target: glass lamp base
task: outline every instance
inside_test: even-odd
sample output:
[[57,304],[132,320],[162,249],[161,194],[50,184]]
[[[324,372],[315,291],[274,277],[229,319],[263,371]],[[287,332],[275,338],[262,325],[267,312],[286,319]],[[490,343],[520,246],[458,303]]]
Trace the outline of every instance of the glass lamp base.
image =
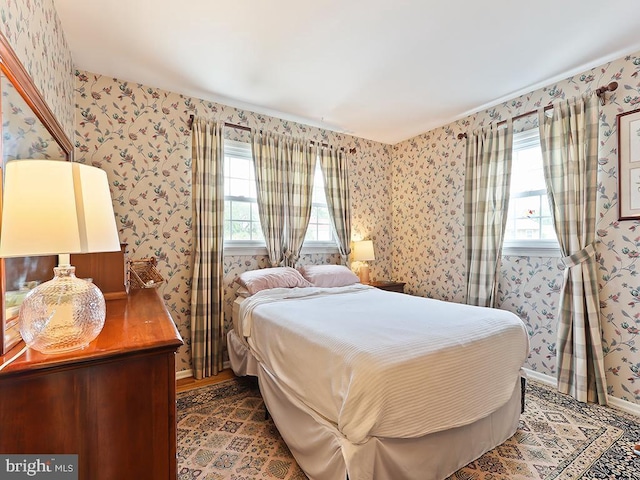
[[54,278],[40,285],[29,292],[20,307],[19,328],[23,339],[27,346],[43,353],[50,354],[64,353],[86,347],[102,330],[106,314],[105,301],[101,291],[92,283],[75,277],[75,267],[68,265],[54,267]]

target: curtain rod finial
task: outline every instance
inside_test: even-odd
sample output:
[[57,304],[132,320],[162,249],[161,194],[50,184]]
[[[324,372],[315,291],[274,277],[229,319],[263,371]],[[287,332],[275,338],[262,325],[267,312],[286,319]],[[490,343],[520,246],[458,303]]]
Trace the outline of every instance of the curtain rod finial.
[[596,94],[601,100],[601,105],[605,105],[605,96],[604,96],[607,91],[611,92],[615,91],[618,87],[618,83],[614,81],[612,81],[607,85],[596,89]]

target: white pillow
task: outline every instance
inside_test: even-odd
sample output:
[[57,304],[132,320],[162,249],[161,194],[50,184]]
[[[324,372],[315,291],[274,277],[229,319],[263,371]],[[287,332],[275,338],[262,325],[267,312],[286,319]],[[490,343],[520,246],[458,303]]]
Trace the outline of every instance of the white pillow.
[[306,265],[299,268],[304,278],[316,287],[338,287],[351,285],[359,282],[359,277],[353,273],[350,269],[342,265]]
[[298,271],[290,267],[276,267],[272,268],[267,268],[243,272],[234,280],[242,286],[246,288],[250,296],[262,290],[274,288],[310,287],[311,285]]

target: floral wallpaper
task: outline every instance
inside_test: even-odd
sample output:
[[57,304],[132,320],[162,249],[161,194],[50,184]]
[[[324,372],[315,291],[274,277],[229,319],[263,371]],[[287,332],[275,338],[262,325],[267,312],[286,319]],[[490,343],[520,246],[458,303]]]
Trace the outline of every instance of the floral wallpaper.
[[0,77],[2,124],[2,167],[8,160],[37,158],[52,159],[65,159],[66,155],[55,140],[41,122],[33,113],[31,109],[10,81],[4,77]]
[[[104,168],[110,181],[121,241],[127,243],[131,258],[156,257],[159,263],[158,268],[166,281],[161,287],[163,297],[186,344],[178,351],[178,370],[190,369],[189,340],[190,336],[191,190],[191,132],[186,124],[191,114],[295,136],[301,136],[350,149],[356,147],[356,154],[349,154],[352,186],[353,239],[372,238],[375,243],[377,261],[371,263],[372,278],[381,279],[391,278],[391,146],[274,118],[146,86],[78,70],[76,74],[76,107],[75,160]],[[225,257],[225,323],[229,329],[231,305],[235,297],[235,276],[243,271],[267,266],[267,255]],[[303,255],[300,263],[340,263],[339,255],[313,255]],[[228,127],[225,134],[233,140],[241,140],[246,133]]]
[[[393,213],[393,277],[408,282],[408,290],[415,294],[459,302],[465,301],[464,216],[464,185],[465,141],[456,139],[459,133],[521,114],[561,99],[573,97],[616,80],[620,85],[615,92],[607,94],[606,105],[601,107],[598,183],[598,238],[597,254],[605,360],[609,395],[640,404],[640,354],[638,350],[640,327],[640,283],[637,271],[640,248],[640,222],[617,220],[617,138],[616,115],[640,108],[640,52],[601,66],[399,143],[393,147],[392,209]],[[555,376],[555,321],[563,275],[557,258],[503,257],[498,288],[500,306],[517,314],[526,322],[531,338],[531,351],[527,366],[539,372]],[[520,130],[530,117],[513,125]]]
[[7,39],[53,112],[69,137],[73,139],[74,123],[74,87],[73,64],[71,53],[64,36],[60,20],[54,6],[53,0],[6,0],[0,3],[0,31]]

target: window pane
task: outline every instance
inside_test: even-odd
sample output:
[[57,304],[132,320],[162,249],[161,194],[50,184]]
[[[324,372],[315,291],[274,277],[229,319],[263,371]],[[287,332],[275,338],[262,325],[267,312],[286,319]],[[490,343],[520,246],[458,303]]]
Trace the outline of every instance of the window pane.
[[251,233],[252,237],[251,239],[255,241],[264,241],[264,236],[259,222],[250,222],[252,223],[251,228]]
[[515,209],[514,213],[517,218],[524,218],[540,216],[540,198],[537,194],[536,196],[515,198]]
[[253,165],[251,160],[236,157],[232,157],[231,164],[229,170],[229,177],[237,178],[242,179],[251,179],[253,171]]
[[318,225],[318,229],[317,240],[320,241],[331,241],[332,239],[332,233],[330,225],[326,224],[320,224],[322,225]]
[[257,202],[252,202],[251,205],[251,217],[253,221],[258,221],[256,222],[260,223],[259,210]]
[[232,202],[232,218],[235,222],[235,220],[251,220],[251,204],[243,202]]
[[512,180],[511,185],[512,193],[518,193],[528,191],[544,189],[545,187],[542,165],[542,156],[540,148],[530,148],[516,152],[514,151],[512,167]]
[[539,237],[540,227],[538,219],[521,218],[516,220],[516,232],[517,238],[528,239],[537,239],[541,237]]
[[541,224],[542,225],[541,230],[541,239],[557,239],[555,232],[555,227],[554,229],[553,221],[551,217],[543,217]]
[[330,219],[328,209],[328,207],[317,207],[317,211],[318,221],[320,223],[330,224]]
[[232,240],[251,240],[251,226],[252,222],[232,221]]
[[229,181],[229,189],[227,195],[231,196],[240,197],[244,197],[251,198],[251,182],[250,180],[230,178]]
[[314,224],[309,224],[305,237],[305,241],[318,241],[317,232],[317,226]]

